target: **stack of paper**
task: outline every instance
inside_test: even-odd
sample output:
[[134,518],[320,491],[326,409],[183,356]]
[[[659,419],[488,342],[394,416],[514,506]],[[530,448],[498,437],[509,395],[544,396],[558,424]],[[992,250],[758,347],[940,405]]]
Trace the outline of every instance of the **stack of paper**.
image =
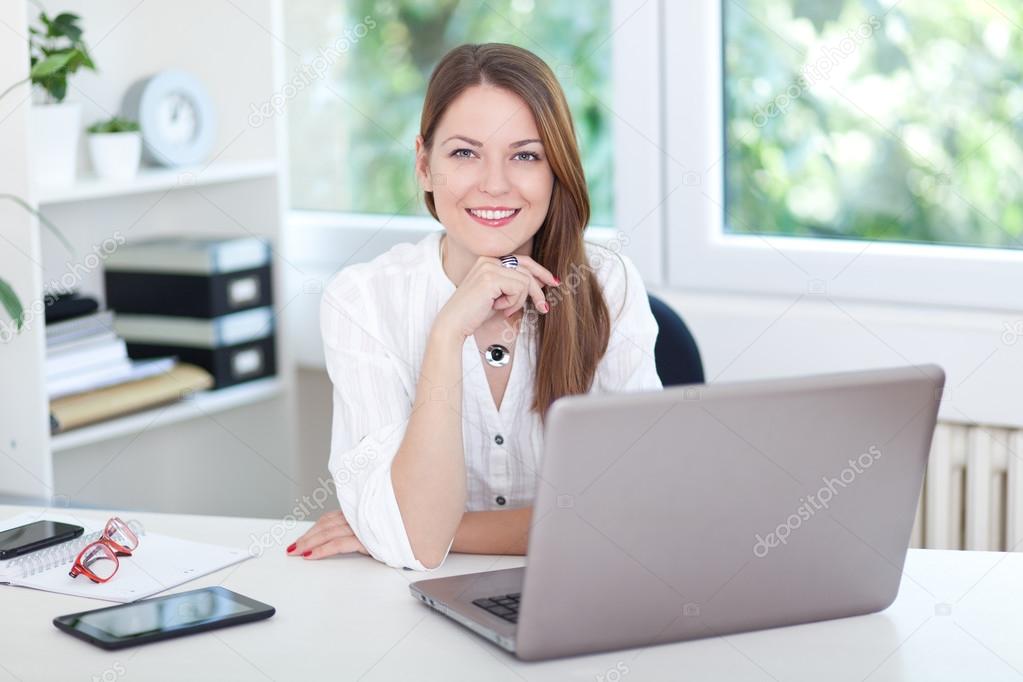
[[195,391],[208,389],[214,384],[210,374],[201,368],[186,364],[178,364],[170,370],[149,378],[127,382],[54,400],[50,402],[51,430],[56,433],[178,400]]
[[192,365],[179,364],[175,357],[169,356],[134,360],[130,358],[125,340],[115,331],[115,317],[112,311],[100,311],[74,317],[46,325],[47,354],[45,367],[47,395],[50,399],[51,431],[56,433],[145,409],[176,400],[193,391],[209,389],[214,383],[208,372]]
[[47,325],[46,389],[51,400],[129,381],[133,381],[166,372],[174,365],[174,359],[169,357],[137,362],[130,361],[125,342],[115,333],[113,314],[109,311],[102,311]]

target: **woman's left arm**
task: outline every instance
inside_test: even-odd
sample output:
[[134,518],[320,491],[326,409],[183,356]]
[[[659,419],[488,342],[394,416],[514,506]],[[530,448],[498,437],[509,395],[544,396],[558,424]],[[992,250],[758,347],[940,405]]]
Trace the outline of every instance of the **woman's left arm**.
[[517,509],[488,511],[465,512],[454,537],[451,552],[482,554],[526,555],[532,512],[531,507]]

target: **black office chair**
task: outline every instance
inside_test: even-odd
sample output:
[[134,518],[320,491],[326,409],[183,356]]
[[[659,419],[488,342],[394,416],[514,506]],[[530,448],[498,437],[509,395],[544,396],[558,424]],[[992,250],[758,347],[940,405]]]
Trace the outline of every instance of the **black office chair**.
[[685,323],[677,313],[667,304],[651,294],[648,296],[651,310],[659,326],[659,330],[655,344],[655,361],[657,373],[665,387],[686,384],[701,384],[706,382],[701,358],[696,341]]

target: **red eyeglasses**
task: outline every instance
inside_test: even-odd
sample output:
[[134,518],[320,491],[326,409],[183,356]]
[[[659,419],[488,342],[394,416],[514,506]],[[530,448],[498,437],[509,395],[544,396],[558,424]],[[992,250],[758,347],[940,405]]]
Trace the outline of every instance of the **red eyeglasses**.
[[111,579],[119,567],[118,556],[130,556],[139,544],[138,534],[130,525],[117,517],[108,520],[100,539],[85,546],[78,555],[69,574],[73,579],[82,573],[95,583],[103,583]]

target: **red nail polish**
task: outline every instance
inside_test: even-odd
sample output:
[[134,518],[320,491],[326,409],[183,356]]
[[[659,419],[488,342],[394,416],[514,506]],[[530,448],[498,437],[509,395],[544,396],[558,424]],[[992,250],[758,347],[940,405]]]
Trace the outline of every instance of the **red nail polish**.
[[554,278],[555,284],[556,285],[560,285],[561,282],[559,278],[555,276]]
[[286,552],[289,553],[293,552],[296,549],[297,543],[293,543],[287,548]]
[[312,551],[310,550],[308,550],[302,554],[303,557],[307,557],[311,555]]

